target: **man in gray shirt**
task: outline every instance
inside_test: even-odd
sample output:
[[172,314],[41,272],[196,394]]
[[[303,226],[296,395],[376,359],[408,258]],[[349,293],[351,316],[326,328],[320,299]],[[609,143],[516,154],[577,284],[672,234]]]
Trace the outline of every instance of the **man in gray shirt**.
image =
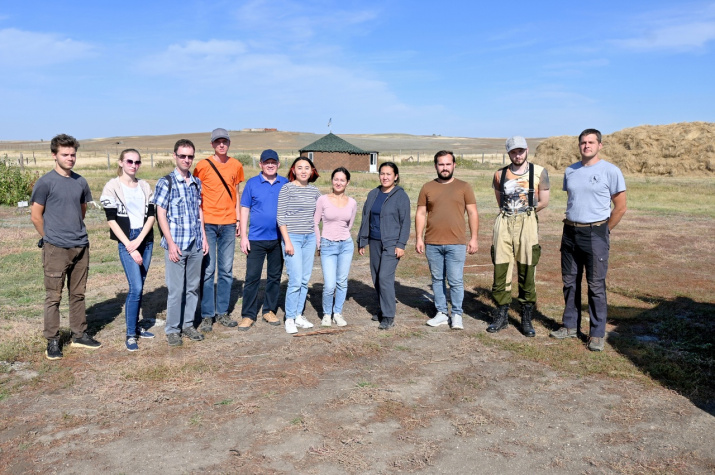
[[610,243],[610,232],[620,221],[626,210],[626,184],[620,168],[598,157],[602,147],[602,135],[597,129],[586,129],[579,136],[579,146],[581,161],[569,166],[564,173],[563,189],[568,195],[561,245],[561,260],[564,300],[563,327],[550,333],[551,337],[559,339],[578,337],[581,303],[581,281],[585,269],[588,291],[588,306],[590,318],[590,327],[588,348],[592,351],[603,351],[607,316],[606,280]]
[[72,334],[72,346],[97,349],[102,345],[86,333],[85,294],[89,263],[89,242],[84,220],[87,204],[92,198],[87,180],[72,171],[76,162],[79,143],[74,137],[62,133],[51,140],[51,150],[55,163],[54,169],[41,177],[34,186],[31,198],[31,220],[41,237],[39,244],[43,250],[44,283],[46,291],[44,314],[44,336],[48,341],[46,357],[52,361],[63,357],[59,335],[60,317],[59,308],[62,290],[66,277],[69,297],[69,321]]

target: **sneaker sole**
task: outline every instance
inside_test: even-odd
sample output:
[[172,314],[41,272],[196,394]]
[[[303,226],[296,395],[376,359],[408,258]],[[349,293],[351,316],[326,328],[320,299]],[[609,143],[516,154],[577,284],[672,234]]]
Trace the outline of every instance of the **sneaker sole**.
[[451,329],[454,330],[464,330],[464,327],[462,326],[452,326]]
[[437,323],[430,323],[429,321],[425,323],[429,326],[434,327],[435,327],[443,325],[447,325],[448,323],[448,321],[445,321]]
[[137,336],[139,337],[137,338],[147,339],[151,339],[155,338],[155,335],[147,336],[141,334]]
[[578,334],[569,335],[563,336],[557,336],[553,334],[550,334],[550,337],[561,340],[569,338],[577,338],[578,336]]
[[247,326],[238,326],[237,330],[240,331],[246,331],[250,330],[253,326],[253,323],[252,325],[245,327]]
[[139,348],[125,348],[130,352],[134,352],[139,350]]
[[233,321],[227,324],[222,322],[219,322],[222,326],[230,328],[235,327],[239,324],[235,321]]
[[262,318],[263,321],[273,326],[277,326],[280,325],[280,321],[276,320],[277,321],[270,321],[264,318]]
[[97,349],[101,347],[102,345],[100,344],[96,346],[86,345],[88,344],[77,343],[73,341],[70,346],[73,347],[85,348],[90,349]]
[[183,345],[183,343],[181,341],[177,343],[168,343],[168,346],[173,347],[178,347]]
[[50,356],[46,350],[45,355],[48,360],[58,360],[63,358],[63,356]]

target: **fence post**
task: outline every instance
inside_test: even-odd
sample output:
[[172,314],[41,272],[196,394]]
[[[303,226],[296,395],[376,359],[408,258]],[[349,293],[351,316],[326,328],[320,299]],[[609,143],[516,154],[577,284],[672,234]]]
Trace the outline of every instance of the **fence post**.
[[484,152],[482,152],[482,164],[484,164]]
[[19,162],[22,170],[24,170],[24,160],[23,155],[24,154],[20,153],[20,157]]
[[154,168],[154,161],[153,152],[150,156],[151,169],[152,168]]
[[36,166],[36,159],[34,149],[33,152],[33,162]]
[[502,164],[505,164],[505,154],[503,154],[502,159]]
[[108,151],[107,153],[107,168],[109,171],[110,167],[110,156]]

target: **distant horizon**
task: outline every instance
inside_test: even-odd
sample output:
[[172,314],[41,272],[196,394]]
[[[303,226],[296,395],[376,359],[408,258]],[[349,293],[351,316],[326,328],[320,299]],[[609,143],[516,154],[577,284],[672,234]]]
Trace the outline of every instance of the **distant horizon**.
[[577,135],[583,129],[596,128],[607,134],[630,127],[715,120],[715,0],[694,0],[676,4],[669,0],[604,1],[585,8],[565,2],[538,3],[525,1],[476,3],[459,0],[438,5],[425,1],[255,0],[184,2],[126,0],[120,4],[97,2],[5,2],[0,9],[0,95],[4,107],[0,120],[0,140],[27,141],[47,140],[61,132],[88,138],[174,135],[176,130],[244,129],[246,124],[262,124],[285,131],[301,130],[316,134],[385,134],[384,129],[417,136],[486,137]]

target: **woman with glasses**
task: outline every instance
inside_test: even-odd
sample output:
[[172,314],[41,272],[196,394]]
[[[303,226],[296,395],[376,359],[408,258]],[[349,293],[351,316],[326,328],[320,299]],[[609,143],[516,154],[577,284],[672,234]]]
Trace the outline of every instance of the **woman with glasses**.
[[[343,306],[346,298],[348,277],[354,251],[354,244],[351,237],[350,232],[356,216],[357,206],[356,201],[345,193],[350,180],[350,173],[345,167],[339,167],[333,171],[331,176],[332,186],[332,193],[321,196],[318,200],[314,217],[316,237],[319,237],[318,243],[324,280],[322,303],[323,311],[322,326],[331,326],[332,321],[338,326],[348,325],[342,315]],[[322,220],[322,237],[318,225]]]
[[322,193],[312,184],[319,176],[317,169],[307,157],[298,157],[293,163],[288,173],[289,183],[281,188],[278,199],[277,220],[283,243],[285,265],[288,276],[288,285],[285,298],[285,328],[287,333],[292,334],[297,333],[297,328],[310,328],[314,326],[302,314],[307,294],[308,284],[311,276],[316,246],[316,237],[313,220],[316,208],[316,202]]
[[153,334],[138,327],[138,317],[141,306],[143,287],[150,264],[153,247],[153,225],[155,221],[155,206],[151,201],[153,196],[152,187],[144,180],[137,179],[136,174],[142,162],[139,152],[134,149],[126,149],[120,153],[116,178],[111,179],[105,186],[101,196],[101,202],[104,208],[110,231],[110,238],[118,242],[118,253],[130,287],[125,300],[126,335],[125,344],[128,351],[138,351],[137,338],[154,338]]
[[396,311],[395,288],[395,271],[400,258],[404,256],[406,244],[410,234],[410,200],[403,188],[399,186],[399,173],[397,165],[391,161],[380,164],[379,171],[380,185],[369,192],[362,213],[362,220],[358,237],[359,254],[364,257],[365,249],[369,245],[370,269],[379,304],[379,312],[372,319],[380,322],[379,329],[385,330],[393,327]]

